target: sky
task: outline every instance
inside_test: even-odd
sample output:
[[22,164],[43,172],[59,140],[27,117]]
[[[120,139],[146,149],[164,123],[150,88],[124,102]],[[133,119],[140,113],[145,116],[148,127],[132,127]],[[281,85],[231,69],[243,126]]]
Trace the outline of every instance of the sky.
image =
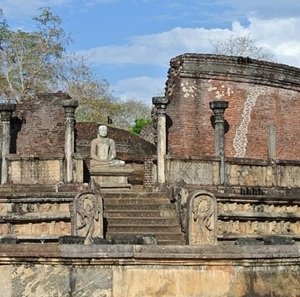
[[233,34],[239,36],[249,35],[257,44],[273,54],[277,62],[300,67],[300,0],[253,0],[249,1],[241,0],[87,0],[83,1],[75,0],[0,0],[0,6],[3,10],[9,25],[13,28],[20,28],[24,30],[32,30],[32,17],[38,14],[39,7],[48,7],[63,20],[62,26],[67,33],[71,35],[73,42],[68,48],[69,51],[84,55],[94,71],[97,79],[106,79],[109,83],[113,95],[123,100],[134,98],[150,104],[153,96],[162,95],[165,85],[170,60],[178,55],[186,53],[212,53],[213,49],[211,41],[226,39]]

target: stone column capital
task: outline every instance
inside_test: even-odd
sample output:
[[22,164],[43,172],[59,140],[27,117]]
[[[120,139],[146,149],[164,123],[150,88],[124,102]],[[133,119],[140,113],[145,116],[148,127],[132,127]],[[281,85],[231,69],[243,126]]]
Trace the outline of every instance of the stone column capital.
[[220,114],[218,113],[223,113],[223,115],[225,111],[228,107],[228,103],[229,105],[228,101],[216,100],[214,101],[209,102],[210,110],[211,108],[216,115],[216,113]]
[[62,105],[64,109],[65,113],[65,116],[70,118],[74,118],[74,115],[75,111],[79,104],[78,105],[78,100],[74,99],[64,99],[66,100],[62,100]]
[[212,110],[214,114],[215,118],[215,123],[221,122],[222,124],[224,120],[224,115],[226,108],[227,110],[228,105],[228,101],[224,101],[216,100],[217,101],[212,101],[209,103],[210,107]]
[[167,98],[163,96],[155,96],[157,97],[153,97],[152,100],[153,105],[155,105],[158,114],[164,114],[166,109],[167,105],[169,102],[168,98]]
[[4,121],[10,121],[11,116],[13,111],[15,111],[16,107],[16,104],[12,103],[0,103],[0,107],[1,119],[2,123]]
[[211,109],[215,112],[222,112],[223,112],[223,114],[228,107],[228,103],[229,105],[228,101],[222,100],[217,100],[209,102],[209,105]]

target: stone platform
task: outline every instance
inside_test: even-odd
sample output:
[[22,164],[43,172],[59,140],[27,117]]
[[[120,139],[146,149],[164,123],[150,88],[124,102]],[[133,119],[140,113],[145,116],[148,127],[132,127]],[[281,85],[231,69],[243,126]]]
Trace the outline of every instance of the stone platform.
[[107,244],[90,246],[69,244],[62,245],[56,244],[0,244],[0,273],[1,297],[25,296],[30,297],[66,296],[73,297],[92,296],[121,297],[193,297],[233,297],[258,296],[295,297],[299,296],[300,250],[298,245],[250,246],[218,246],[212,247],[172,246],[113,245]]
[[91,168],[90,172],[91,178],[93,178],[96,183],[100,185],[101,188],[109,188],[113,189],[120,188],[126,188],[131,189],[131,184],[128,183],[128,177],[133,173],[133,169],[129,168],[117,167],[106,167],[104,168],[96,168]]

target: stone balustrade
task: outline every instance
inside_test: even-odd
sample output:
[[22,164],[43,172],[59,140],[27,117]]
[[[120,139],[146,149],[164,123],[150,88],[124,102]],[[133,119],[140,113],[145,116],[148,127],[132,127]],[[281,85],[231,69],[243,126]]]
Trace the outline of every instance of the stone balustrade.
[[[65,168],[66,168],[64,155],[32,156],[27,156],[11,154],[7,156],[8,166],[8,182],[14,184],[54,184],[65,181]],[[72,169],[73,171],[72,175],[75,183],[83,182],[83,159],[74,153],[73,158],[73,165]]]
[[[275,160],[277,161],[231,158],[225,160],[225,186],[248,187],[300,187],[300,161],[293,161]],[[216,158],[197,158],[189,157],[183,158],[169,156],[167,159],[167,172],[168,182],[172,184],[177,181],[182,180],[191,185],[212,185],[217,186],[221,184],[219,174],[220,159]]]

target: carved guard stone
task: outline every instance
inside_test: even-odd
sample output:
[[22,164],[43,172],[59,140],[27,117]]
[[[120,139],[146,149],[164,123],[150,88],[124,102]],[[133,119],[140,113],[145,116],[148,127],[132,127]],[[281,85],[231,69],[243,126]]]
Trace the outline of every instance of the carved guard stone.
[[93,237],[98,237],[103,238],[103,205],[101,196],[92,192],[84,192],[77,195],[74,200],[74,209],[72,221],[72,235],[75,236],[85,237],[84,244],[93,244]]
[[206,191],[197,191],[190,194],[188,199],[189,203],[188,230],[188,243],[191,245],[217,245],[217,204],[215,196],[213,194]]

